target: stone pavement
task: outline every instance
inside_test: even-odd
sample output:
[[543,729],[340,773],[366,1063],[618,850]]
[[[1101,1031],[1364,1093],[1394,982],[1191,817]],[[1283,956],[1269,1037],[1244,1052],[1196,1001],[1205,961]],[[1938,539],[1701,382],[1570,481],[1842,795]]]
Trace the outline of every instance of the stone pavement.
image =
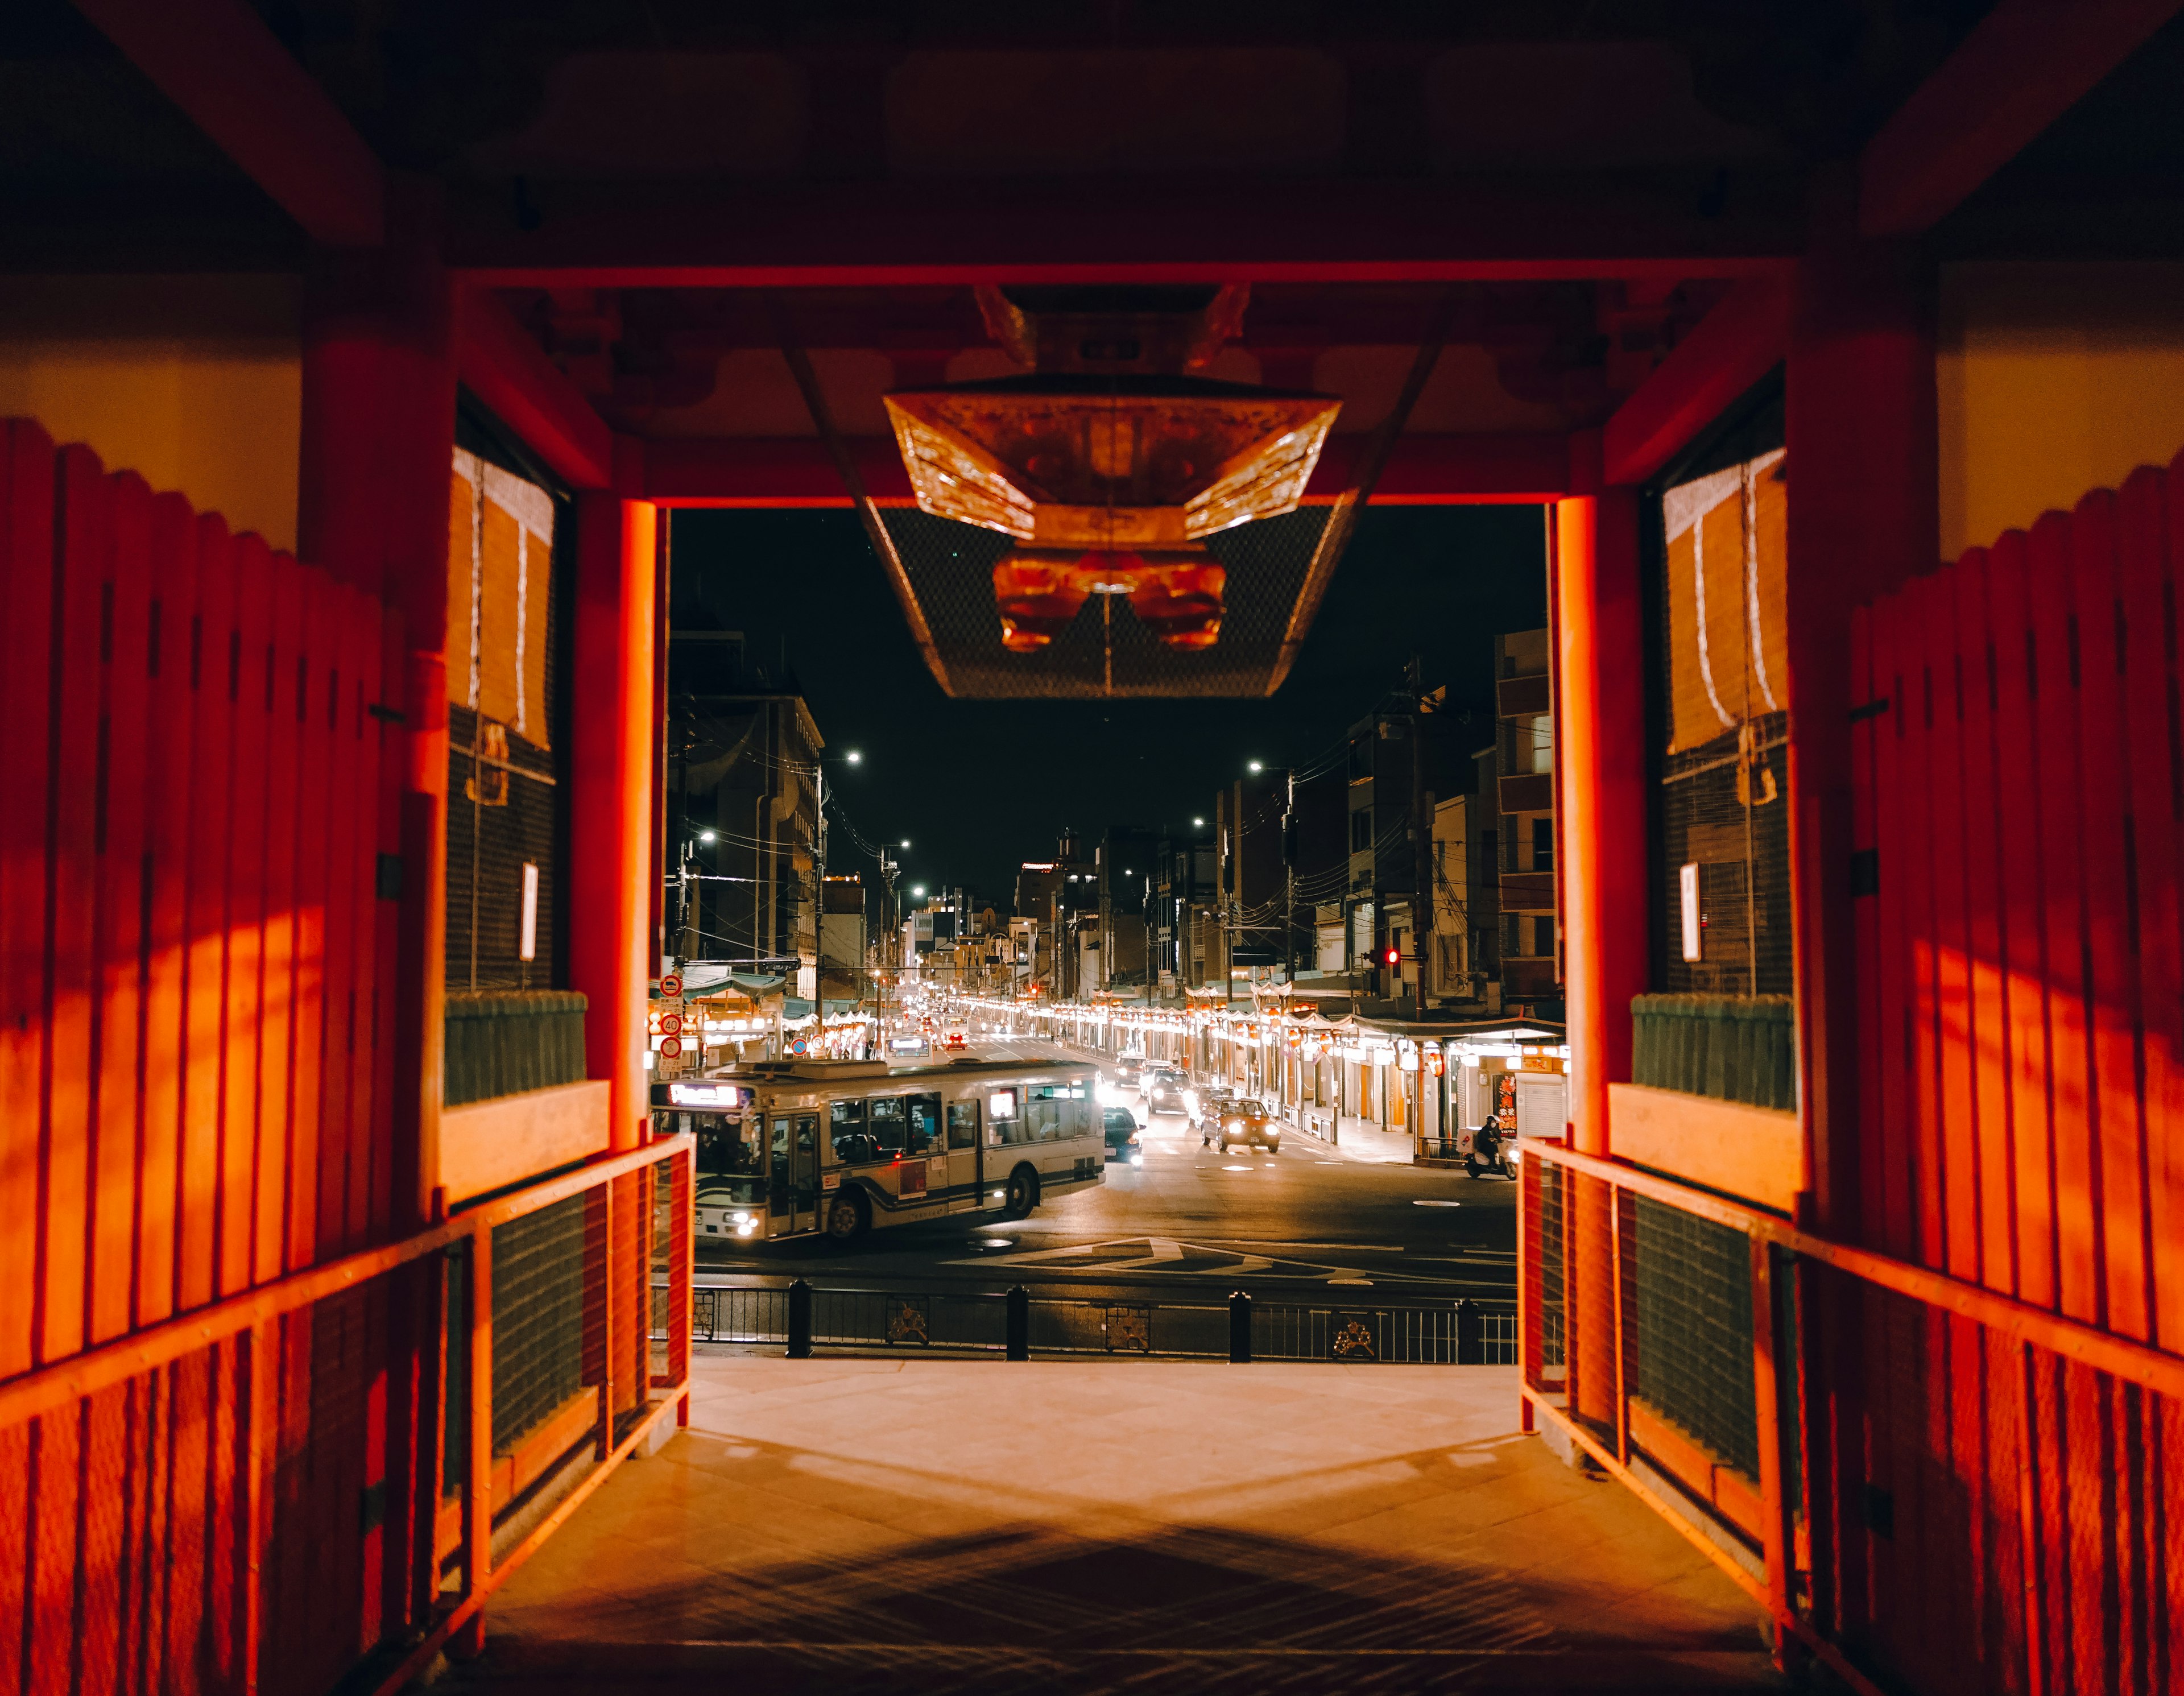
[[1689,1543],[1616,1485],[1579,1476],[1517,1426],[1514,1370],[1502,1368],[771,1358],[705,1355],[697,1363],[692,1428],[612,1477],[493,1601],[485,1656],[454,1671],[442,1689],[545,1696],[668,1691],[1042,1693],[1750,1692],[1776,1690],[1752,1604]]

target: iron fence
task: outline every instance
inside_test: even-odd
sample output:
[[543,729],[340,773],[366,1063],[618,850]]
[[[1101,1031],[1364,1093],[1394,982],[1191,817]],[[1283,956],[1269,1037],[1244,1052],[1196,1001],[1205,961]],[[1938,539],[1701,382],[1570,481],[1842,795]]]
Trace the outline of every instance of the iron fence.
[[[1011,1330],[1011,1292],[997,1291],[809,1288],[809,1337],[797,1336],[793,1287],[710,1286],[693,1291],[694,1342],[789,1347],[801,1341],[814,1349],[883,1349],[974,1354],[1116,1355],[1183,1358],[1513,1365],[1519,1358],[1516,1304],[1461,1300],[1436,1303],[1289,1303],[1239,1297],[1225,1301],[1188,1302],[1023,1295],[1015,1299],[1017,1332]],[[665,1303],[655,1299],[654,1335],[665,1336]]]

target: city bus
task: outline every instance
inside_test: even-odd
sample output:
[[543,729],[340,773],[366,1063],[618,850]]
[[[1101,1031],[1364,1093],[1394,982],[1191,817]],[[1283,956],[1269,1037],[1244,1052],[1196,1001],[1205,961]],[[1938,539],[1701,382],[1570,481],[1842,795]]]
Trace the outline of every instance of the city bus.
[[734,1243],[821,1234],[847,1243],[875,1229],[957,1213],[992,1213],[1022,1219],[1044,1199],[1104,1181],[1106,1158],[1093,1066],[961,1056],[948,1062],[772,1061],[652,1085],[654,1122],[660,1134],[693,1133],[696,1140],[698,1241]]

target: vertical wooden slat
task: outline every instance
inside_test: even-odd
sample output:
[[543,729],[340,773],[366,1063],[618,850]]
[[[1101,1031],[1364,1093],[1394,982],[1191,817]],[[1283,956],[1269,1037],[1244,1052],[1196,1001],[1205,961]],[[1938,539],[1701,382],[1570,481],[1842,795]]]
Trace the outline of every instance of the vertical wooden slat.
[[2070,519],[2071,581],[2079,641],[2083,844],[2088,875],[2085,883],[2092,1095],[2088,1103],[2092,1247],[2101,1272],[2100,1308],[2109,1326],[2136,1338],[2147,1336],[2147,1270],[2142,1201],[2142,1131],[2137,1061],[2137,879],[2129,835],[2126,756],[2131,731],[2123,711],[2122,666],[2126,641],[2118,594],[2114,496],[2103,489],[2085,496]]
[[95,950],[98,993],[91,1225],[85,1273],[90,1293],[88,1341],[103,1342],[121,1335],[131,1325],[139,1243],[137,1187],[142,1154],[142,1107],[138,1096],[148,770],[147,735],[149,689],[151,494],[141,478],[125,473],[109,480],[109,522],[101,573],[100,696],[98,709]]
[[2026,537],[2014,530],[2001,537],[1989,554],[1988,589],[1995,659],[1995,734],[1998,763],[2008,784],[2014,824],[1999,829],[2009,1088],[2008,1172],[2012,1286],[2025,1300],[2048,1306],[2054,1299],[2048,1004],[2040,814],[2046,801],[2034,688],[2037,644],[2031,612]]
[[1878,888],[1875,899],[1876,1045],[1880,1109],[1871,1132],[1880,1146],[1870,1149],[1882,1209],[1877,1239],[1890,1252],[1908,1258],[1915,1250],[1912,1188],[1915,1114],[1912,1076],[1911,940],[1906,924],[1917,846],[1907,826],[1906,810],[1911,784],[1907,765],[1915,708],[1908,693],[1919,682],[1915,664],[1907,672],[1904,632],[1908,618],[1908,596],[1901,592],[1878,603],[1874,619],[1874,687],[1891,705],[1875,722],[1875,833]]
[[1965,1241],[1958,1260],[1979,1280],[2006,1292],[2014,1286],[2009,1208],[2011,1183],[2009,1027],[2004,961],[2002,830],[1996,828],[2014,798],[1998,756],[1996,717],[1999,701],[1998,657],[1990,594],[1991,562],[1986,550],[1969,552],[1951,573],[1957,588],[1965,834],[1964,885],[1968,921],[1969,1060],[1971,1074],[1972,1140],[1966,1154]]
[[2178,898],[2184,872],[2184,667],[2181,667],[2170,527],[2175,478],[2143,467],[2126,482],[2117,498],[2117,538],[2124,628],[2129,632],[2122,711],[2130,728],[2129,812],[2132,823],[2136,904],[2135,945],[2140,987],[2143,1131],[2139,1144],[2144,1201],[2139,1220],[2149,1280],[2148,1339],[2173,1350],[2184,1344],[2184,1252],[2172,1223],[2184,1219],[2184,902]]
[[195,517],[180,495],[154,496],[151,523],[152,615],[147,639],[148,762],[145,861],[148,877],[143,1035],[144,1084],[142,1163],[138,1188],[136,1324],[156,1323],[174,1312],[181,1174],[183,1081],[187,1063],[185,1001],[192,778],[195,764],[191,664],[191,622],[197,616],[198,548]]
[[[380,893],[375,875],[373,952],[376,990],[372,1057],[372,1108],[366,1230],[369,1240],[380,1240],[394,1223],[393,1172],[394,1068],[400,904],[398,892]],[[409,740],[400,722],[406,666],[406,643],[401,616],[390,607],[382,613],[376,726],[379,734],[376,862],[400,865],[403,845],[404,778],[403,762]]]
[[307,681],[301,674],[304,589],[302,572],[287,554],[268,554],[267,573],[271,591],[265,695],[265,772],[258,1096],[259,1119],[254,1178],[251,1280],[259,1283],[280,1275],[287,1244],[287,1184],[294,1152],[296,1105],[292,1074],[297,999],[297,908],[301,696]]
[[81,1349],[85,1341],[95,1020],[94,946],[99,772],[98,743],[103,563],[110,492],[98,461],[87,449],[63,448],[57,466],[56,552],[58,610],[52,745],[53,812],[49,828],[47,983],[48,1046],[38,1219],[43,1242],[38,1358],[59,1359]]
[[186,918],[185,1029],[176,1289],[183,1309],[202,1305],[220,1292],[220,1209],[225,1152],[226,1064],[235,703],[230,684],[230,659],[237,636],[238,587],[233,541],[216,515],[197,522],[198,588],[183,658],[191,693],[192,759]]
[[319,1171],[323,1123],[331,872],[330,808],[336,745],[332,719],[338,710],[335,585],[322,572],[302,569],[303,620],[294,706],[298,753],[294,949],[291,1131],[283,1204],[287,1226],[282,1264],[291,1269],[310,1264],[318,1251]]
[[[53,572],[54,455],[51,443],[34,423],[13,419],[0,423],[0,792],[9,799],[0,811],[0,1216],[22,1223],[36,1218],[42,1094],[47,1033],[44,1013]],[[29,1578],[33,1539],[35,1430],[26,1426],[0,1433],[0,1641],[12,1646],[0,1659],[0,1688],[17,1688],[24,1626],[31,1592]],[[0,1376],[14,1376],[34,1364],[36,1234],[31,1229],[0,1230]]]
[[234,538],[237,612],[229,653],[223,657],[234,719],[229,857],[227,1019],[222,1052],[224,1068],[220,1211],[220,1291],[232,1294],[252,1282],[256,1257],[258,1163],[267,1106],[259,1100],[259,1057],[265,1007],[265,953],[269,734],[274,587],[270,553],[260,538],[248,533]]
[[353,1116],[352,1067],[359,989],[355,934],[359,812],[355,775],[359,762],[363,705],[354,635],[362,600],[351,587],[328,579],[325,595],[326,672],[324,686],[327,725],[323,745],[326,771],[321,1029],[314,1240],[317,1253],[338,1253],[350,1247],[346,1214]]
[[2054,1133],[2049,1149],[2056,1239],[2059,1301],[2064,1314],[2092,1320],[2098,1304],[2087,1130],[2091,1123],[2092,1084],[2089,1070],[2081,825],[2083,811],[2079,736],[2079,630],[2070,594],[2069,522],[2062,514],[2044,514],[2027,537],[2027,578],[2036,678],[2035,717],[2043,791],[2039,812],[2045,965],[2048,991],[2050,1085]]
[[1931,1144],[1941,1161],[1925,1174],[1939,1207],[1941,1264],[1955,1275],[1977,1277],[1978,1243],[1975,1049],[1981,1035],[1974,1023],[1968,859],[1972,823],[1966,806],[1966,656],[1974,650],[1976,611],[1967,604],[1964,569],[1959,566],[1930,578],[1929,665],[1932,691],[1933,949],[1935,1098],[1940,1117]]
[[1944,1193],[1947,1169],[1939,1036],[1942,1009],[1939,957],[1945,941],[1936,884],[1944,868],[1953,876],[1958,856],[1955,845],[1942,840],[1936,806],[1952,775],[1942,766],[1939,727],[1947,722],[1949,709],[1947,587],[1926,577],[1908,586],[1904,597],[1912,620],[1903,633],[1906,683],[1910,693],[1906,820],[1908,837],[1906,918],[1913,979],[1908,999],[1913,1010],[1910,1091],[1915,1258],[1924,1265],[1940,1267],[1947,1258]]

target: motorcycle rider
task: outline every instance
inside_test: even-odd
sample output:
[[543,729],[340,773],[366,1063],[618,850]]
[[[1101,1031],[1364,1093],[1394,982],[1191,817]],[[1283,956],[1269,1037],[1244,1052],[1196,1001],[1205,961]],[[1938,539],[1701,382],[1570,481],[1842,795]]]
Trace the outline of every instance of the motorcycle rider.
[[1500,1152],[1504,1133],[1497,1113],[1490,1115],[1474,1135],[1472,1158],[1467,1161],[1467,1166],[1472,1176],[1479,1176],[1479,1163],[1483,1161],[1490,1169],[1496,1169],[1502,1165]]

